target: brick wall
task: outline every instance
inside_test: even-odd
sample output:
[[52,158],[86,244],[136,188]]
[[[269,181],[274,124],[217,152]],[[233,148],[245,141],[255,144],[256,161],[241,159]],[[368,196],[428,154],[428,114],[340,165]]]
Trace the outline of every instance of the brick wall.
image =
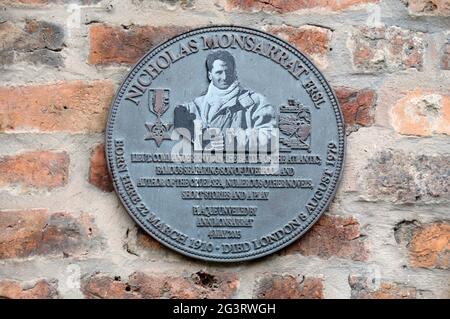
[[[449,298],[450,258],[450,1],[443,0],[102,0],[64,1],[60,0],[0,0],[0,297],[17,298],[174,298],[178,297],[193,298]],[[125,211],[112,189],[103,154],[104,128],[111,98],[132,64],[151,47],[181,31],[211,24],[237,24],[265,30],[291,42],[314,61],[334,88],[341,104],[347,127],[347,153],[343,180],[330,208],[309,233],[283,251],[253,262],[225,265],[195,261],[166,249],[139,230]]]

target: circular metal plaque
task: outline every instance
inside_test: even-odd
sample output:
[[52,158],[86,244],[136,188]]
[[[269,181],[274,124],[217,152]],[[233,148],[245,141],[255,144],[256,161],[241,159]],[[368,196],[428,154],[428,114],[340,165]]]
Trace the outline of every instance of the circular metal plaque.
[[133,68],[118,91],[110,110],[106,138],[108,166],[117,192],[127,211],[144,230],[161,243],[183,254],[204,260],[228,262],[254,259],[274,252],[290,244],[306,232],[318,219],[333,198],[342,171],[344,155],[344,127],[341,112],[332,90],[320,72],[303,54],[287,43],[263,32],[247,28],[226,26],[202,28],[175,37],[147,53]]

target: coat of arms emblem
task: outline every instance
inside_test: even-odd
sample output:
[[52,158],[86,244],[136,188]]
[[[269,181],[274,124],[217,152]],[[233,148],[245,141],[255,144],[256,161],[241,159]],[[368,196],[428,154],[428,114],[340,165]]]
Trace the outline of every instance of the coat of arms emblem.
[[280,107],[279,122],[279,128],[283,136],[280,135],[280,144],[286,147],[284,148],[280,147],[280,151],[301,150],[306,150],[310,151],[311,143],[311,113],[308,107],[294,100],[288,100],[288,105],[284,105]]

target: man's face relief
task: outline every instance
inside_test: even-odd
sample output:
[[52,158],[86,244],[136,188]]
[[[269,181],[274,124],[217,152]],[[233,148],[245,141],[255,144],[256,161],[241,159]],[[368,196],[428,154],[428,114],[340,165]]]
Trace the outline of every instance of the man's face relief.
[[234,74],[234,70],[231,69],[224,61],[220,60],[214,60],[212,69],[208,73],[209,80],[213,82],[213,85],[220,89],[226,89],[233,83],[235,79]]

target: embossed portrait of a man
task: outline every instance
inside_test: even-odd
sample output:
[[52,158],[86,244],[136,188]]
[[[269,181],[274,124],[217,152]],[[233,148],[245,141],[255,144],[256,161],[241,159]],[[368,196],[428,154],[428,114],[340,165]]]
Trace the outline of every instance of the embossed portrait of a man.
[[237,74],[235,59],[229,52],[221,50],[213,52],[206,57],[206,64],[207,78],[209,82],[209,86],[204,94],[193,99],[193,101],[181,105],[176,108],[174,116],[175,128],[179,127],[183,127],[191,129],[190,121],[194,119],[201,124],[201,130],[213,128],[219,129],[222,134],[225,134],[225,130],[229,128],[239,128],[244,130],[251,129],[270,129],[275,127],[276,123],[275,110],[264,95],[243,87],[239,81]]

